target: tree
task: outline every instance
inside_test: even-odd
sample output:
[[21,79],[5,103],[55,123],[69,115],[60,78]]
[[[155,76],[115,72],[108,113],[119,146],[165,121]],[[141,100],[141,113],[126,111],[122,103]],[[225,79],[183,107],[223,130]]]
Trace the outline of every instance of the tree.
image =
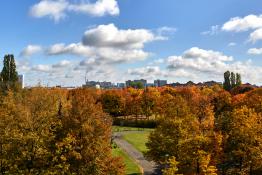
[[163,174],[164,175],[180,175],[176,173],[179,171],[178,170],[178,167],[177,167],[179,163],[180,162],[177,162],[175,157],[172,157],[168,159],[167,163],[168,167],[162,170]]
[[115,117],[123,115],[124,103],[122,98],[118,92],[116,91],[106,91],[101,95],[100,100],[101,101],[104,112],[105,112]]
[[234,72],[229,73],[231,72],[227,71],[224,74],[224,81],[223,86],[225,90],[230,91],[232,91],[230,90],[241,85],[242,84],[241,79],[241,75],[239,73],[235,74]]
[[236,85],[236,76],[234,72],[231,72],[230,81],[231,85],[231,89],[235,87]]
[[238,73],[236,73],[236,86],[240,86],[242,84],[241,75]]
[[16,66],[14,56],[12,55],[5,55],[3,63],[3,68],[1,74],[1,75],[3,82],[14,82],[18,81],[18,74],[16,70]]
[[230,130],[228,133],[228,137],[225,148],[226,160],[227,164],[229,165],[227,169],[228,173],[237,174],[252,174],[253,171],[258,170],[262,168],[262,134],[261,136],[262,130],[261,120],[262,118],[261,113],[256,113],[254,109],[249,108],[246,106],[242,106],[242,107],[234,109],[231,114],[232,118],[230,122]]
[[74,90],[69,93],[65,90],[37,88],[25,90],[20,94],[7,91],[7,95],[3,96],[0,100],[0,174],[73,174],[80,174],[101,175],[105,174],[114,175],[120,175],[124,174],[123,164],[119,159],[112,156],[111,147],[111,118],[103,112],[100,104],[97,104],[90,91],[80,90]]
[[229,91],[231,88],[230,76],[230,72],[228,71],[227,70],[224,74],[224,81],[223,86],[225,90]]

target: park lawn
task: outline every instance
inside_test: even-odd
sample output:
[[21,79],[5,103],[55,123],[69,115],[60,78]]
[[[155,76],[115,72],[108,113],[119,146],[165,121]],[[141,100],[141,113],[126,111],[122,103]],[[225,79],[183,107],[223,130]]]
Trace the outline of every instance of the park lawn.
[[113,132],[117,132],[130,131],[148,131],[146,132],[150,131],[153,131],[154,129],[149,128],[145,128],[131,127],[117,126],[113,126]]
[[140,132],[128,133],[123,134],[123,138],[132,145],[139,151],[143,153],[147,151],[148,150],[145,144],[147,143],[149,134],[150,134],[150,131],[144,131]]
[[113,151],[113,156],[118,157],[122,157],[125,164],[126,175],[141,175],[141,172],[139,167],[137,163],[128,156],[122,149],[118,148],[114,148]]

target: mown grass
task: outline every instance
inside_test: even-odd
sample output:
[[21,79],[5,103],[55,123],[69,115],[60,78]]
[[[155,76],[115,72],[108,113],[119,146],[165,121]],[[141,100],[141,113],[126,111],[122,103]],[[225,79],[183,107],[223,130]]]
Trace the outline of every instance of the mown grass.
[[139,151],[143,153],[147,151],[148,150],[146,146],[147,140],[148,142],[148,137],[150,133],[150,131],[145,131],[141,132],[127,133],[123,135],[123,138],[132,145]]
[[149,128],[145,128],[131,127],[127,127],[117,126],[113,126],[113,132],[117,132],[130,131],[145,131],[150,132],[148,131],[152,131],[154,130]]
[[141,175],[141,172],[139,167],[137,163],[126,154],[122,149],[118,148],[114,148],[113,151],[113,155],[116,157],[122,157],[125,164],[126,175]]

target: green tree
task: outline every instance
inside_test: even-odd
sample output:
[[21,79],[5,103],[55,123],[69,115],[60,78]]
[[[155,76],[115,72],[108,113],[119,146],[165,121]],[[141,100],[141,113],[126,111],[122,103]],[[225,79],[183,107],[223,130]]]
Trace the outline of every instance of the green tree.
[[230,72],[228,71],[227,70],[224,74],[224,81],[223,86],[225,90],[229,91],[231,88],[230,76]]
[[230,81],[231,85],[231,89],[235,87],[236,85],[236,76],[234,72],[231,72]]
[[238,73],[236,73],[236,86],[240,86],[242,84],[241,75]]
[[14,56],[12,55],[5,55],[3,63],[3,68],[1,73],[2,81],[5,82],[14,82],[18,81],[18,74],[16,70],[16,66]]

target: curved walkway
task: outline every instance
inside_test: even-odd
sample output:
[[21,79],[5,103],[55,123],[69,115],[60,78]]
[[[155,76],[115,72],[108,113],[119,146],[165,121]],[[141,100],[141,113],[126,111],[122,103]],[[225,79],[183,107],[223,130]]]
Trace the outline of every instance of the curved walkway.
[[[143,170],[143,174],[146,175],[154,175],[158,174],[157,171],[157,167],[155,163],[151,161],[146,160],[143,154],[134,148],[131,144],[124,140],[122,136],[122,132],[116,132],[118,133],[114,133],[114,142],[122,149],[131,157],[138,163]],[[123,133],[125,133],[124,131]]]

